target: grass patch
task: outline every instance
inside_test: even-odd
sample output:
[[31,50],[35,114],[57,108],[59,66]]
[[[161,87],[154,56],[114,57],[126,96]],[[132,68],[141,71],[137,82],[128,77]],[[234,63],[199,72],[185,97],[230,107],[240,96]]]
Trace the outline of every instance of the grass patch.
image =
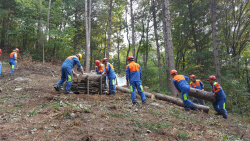
[[184,140],[188,140],[186,139],[190,136],[189,135],[188,133],[184,131],[179,131],[178,129],[177,134],[177,136]]
[[29,115],[33,115],[32,116],[37,114],[39,111],[40,110],[35,110],[35,109],[31,111],[30,110]]
[[121,114],[117,113],[109,112],[108,114],[109,116],[118,117],[116,118],[128,117],[132,116],[132,114],[122,113]]
[[149,114],[159,117],[162,116],[162,113],[156,110],[150,109],[148,110]]

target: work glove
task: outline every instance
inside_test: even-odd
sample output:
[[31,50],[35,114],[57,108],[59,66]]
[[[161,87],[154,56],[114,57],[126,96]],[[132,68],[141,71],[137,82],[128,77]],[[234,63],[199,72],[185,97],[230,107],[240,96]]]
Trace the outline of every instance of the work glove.
[[80,67],[79,68],[78,66],[77,71],[82,73],[83,75],[84,71],[82,66]]
[[17,60],[15,60],[15,63],[17,63]]
[[106,72],[104,75],[107,76]]
[[213,96],[216,97],[216,93],[213,93]]
[[100,71],[98,71],[97,74],[102,74],[102,72]]

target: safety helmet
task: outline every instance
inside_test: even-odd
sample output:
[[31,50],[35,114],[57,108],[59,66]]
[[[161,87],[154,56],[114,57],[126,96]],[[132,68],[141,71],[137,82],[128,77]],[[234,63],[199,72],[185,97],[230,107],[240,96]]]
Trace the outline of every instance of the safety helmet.
[[2,50],[0,48],[0,53],[2,53]]
[[174,68],[173,70],[171,70],[170,74],[171,72],[171,76],[173,74],[177,74],[177,72]]
[[109,60],[107,58],[103,58],[102,61],[103,64],[106,60],[107,61]]
[[191,75],[190,78],[191,79],[196,79],[196,76],[195,75]]
[[212,80],[216,80],[216,77],[214,75],[210,75],[208,79],[207,80],[207,81]]
[[100,65],[100,61],[98,60],[95,61],[96,66],[99,66]]
[[127,59],[127,61],[132,60],[130,61],[134,60],[134,57],[132,56],[128,56]]
[[82,58],[82,54],[79,53],[74,56],[77,56],[79,58],[79,62]]
[[14,51],[17,51],[19,54],[19,49],[17,48],[16,47]]

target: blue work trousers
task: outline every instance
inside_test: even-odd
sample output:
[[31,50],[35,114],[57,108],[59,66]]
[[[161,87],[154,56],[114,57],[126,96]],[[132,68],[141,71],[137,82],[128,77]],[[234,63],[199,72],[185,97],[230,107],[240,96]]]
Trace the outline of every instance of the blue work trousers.
[[190,109],[191,106],[192,108],[193,104],[188,98],[188,95],[190,91],[190,87],[187,85],[188,86],[183,86],[181,92],[183,102],[184,106],[184,107],[186,110]]
[[141,82],[142,81],[132,81],[131,83],[130,81],[130,86],[131,96],[132,102],[135,101],[136,101],[135,88],[136,86],[139,96],[140,94],[141,100],[147,99],[146,98],[146,96],[145,96]]
[[197,99],[198,98],[193,97],[193,103],[199,104],[198,103],[198,101],[199,99],[200,105],[205,105],[204,100],[199,98]]
[[13,73],[15,68],[15,64],[16,64],[14,60],[10,61],[9,62],[9,63],[11,67],[10,73]]
[[109,93],[115,93],[115,78],[109,78]]
[[64,82],[65,81],[67,80],[66,89],[66,90],[70,90],[72,81],[72,69],[68,67],[63,67],[62,65],[61,70],[61,78],[58,82],[61,86]]
[[214,109],[218,112],[222,109],[224,109],[226,116],[228,116],[227,113],[227,109],[226,111],[225,104],[226,98],[222,98],[220,99],[215,99],[214,103],[213,104]]

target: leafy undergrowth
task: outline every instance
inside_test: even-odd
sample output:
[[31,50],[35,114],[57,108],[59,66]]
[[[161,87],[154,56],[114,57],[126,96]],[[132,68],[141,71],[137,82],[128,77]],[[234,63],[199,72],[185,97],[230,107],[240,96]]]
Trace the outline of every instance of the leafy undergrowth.
[[[15,76],[1,78],[1,85],[3,91],[0,95],[0,140],[82,140],[86,141],[99,140],[99,141],[106,140],[137,140],[150,141],[161,140],[165,141],[184,140],[182,141],[191,140],[250,140],[250,131],[249,133],[250,124],[238,120],[229,114],[229,119],[225,120],[220,116],[215,116],[212,110],[208,114],[198,111],[184,112],[183,108],[164,101],[148,99],[148,104],[144,105],[140,104],[135,106],[131,104],[130,94],[118,92],[116,96],[75,94],[64,95],[63,91],[55,92],[53,86],[60,78],[60,66],[46,65],[47,69],[49,68],[54,71],[46,73],[39,73],[35,71],[44,71],[42,66],[33,66],[22,69],[17,69]],[[20,82],[13,80],[18,77],[28,78],[32,81],[24,81]],[[162,106],[155,106],[150,103],[157,103]],[[17,88],[24,88],[21,90],[14,90]],[[7,68],[3,70],[7,72]]]

